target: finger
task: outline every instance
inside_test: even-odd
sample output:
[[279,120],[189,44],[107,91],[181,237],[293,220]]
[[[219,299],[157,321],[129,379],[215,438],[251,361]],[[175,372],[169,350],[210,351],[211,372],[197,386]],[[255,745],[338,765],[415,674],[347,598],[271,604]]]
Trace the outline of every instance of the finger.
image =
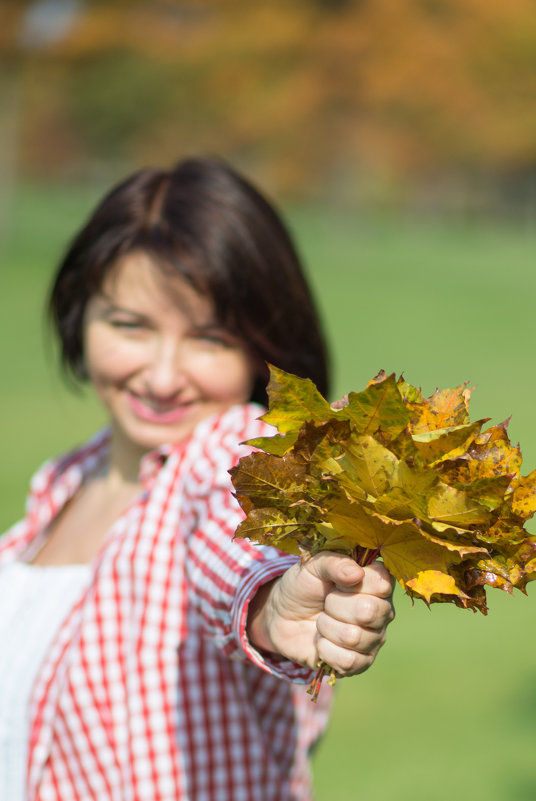
[[342,589],[345,588],[352,589],[360,585],[364,578],[365,574],[364,568],[359,565],[349,556],[329,551],[324,551],[317,554],[306,561],[304,565],[308,571],[323,581],[333,584]]
[[362,654],[370,654],[375,653],[385,640],[385,627],[378,630],[374,630],[351,624],[342,622],[329,617],[322,613],[318,618],[316,624],[318,633],[324,638],[328,640],[337,646],[346,650],[355,651]]
[[394,610],[390,598],[386,599],[373,595],[358,593],[352,595],[335,589],[326,596],[324,607],[325,614],[338,621],[374,630],[378,630],[386,626],[394,617]]
[[343,648],[320,636],[317,645],[319,658],[333,669],[339,677],[354,675],[364,672],[371,666],[382,643],[380,643],[376,649],[370,653],[361,653],[356,651]]
[[382,562],[376,561],[363,569],[365,574],[359,587],[359,591],[365,594],[375,595],[382,598],[391,598],[393,591],[395,582],[393,577],[387,570]]

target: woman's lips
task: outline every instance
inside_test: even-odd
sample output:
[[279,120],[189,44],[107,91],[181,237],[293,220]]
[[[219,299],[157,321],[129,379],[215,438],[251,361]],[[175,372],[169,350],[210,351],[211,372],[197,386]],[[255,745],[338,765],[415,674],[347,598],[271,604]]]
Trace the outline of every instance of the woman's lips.
[[127,399],[132,410],[137,417],[143,421],[160,424],[170,424],[179,422],[187,415],[191,408],[191,404],[185,403],[171,407],[166,405],[161,408],[155,408],[154,401],[144,401],[142,397],[136,395],[131,393],[127,393]]

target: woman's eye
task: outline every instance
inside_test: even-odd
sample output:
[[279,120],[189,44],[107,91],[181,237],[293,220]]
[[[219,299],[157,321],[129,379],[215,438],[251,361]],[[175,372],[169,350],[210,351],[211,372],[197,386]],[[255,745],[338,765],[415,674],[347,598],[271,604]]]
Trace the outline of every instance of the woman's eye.
[[140,321],[132,320],[127,320],[115,319],[117,320],[112,319],[110,322],[111,326],[118,329],[135,330],[142,329],[143,325]]
[[218,335],[214,334],[201,334],[198,338],[208,343],[212,344],[223,345],[224,341],[222,337]]
[[222,332],[216,332],[199,332],[193,336],[199,342],[212,346],[226,348],[231,347],[233,343],[229,335]]

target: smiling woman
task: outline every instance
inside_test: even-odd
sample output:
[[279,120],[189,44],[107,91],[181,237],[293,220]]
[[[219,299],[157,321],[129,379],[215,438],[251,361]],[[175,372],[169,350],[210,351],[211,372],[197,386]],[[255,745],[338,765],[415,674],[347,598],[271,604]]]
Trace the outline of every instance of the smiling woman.
[[[83,344],[83,320],[88,299],[101,290],[107,274],[126,254],[144,253],[161,271],[165,289],[167,277],[179,275],[187,285],[211,301],[216,328],[246,344],[255,359],[256,378],[251,400],[266,403],[267,361],[301,376],[310,377],[323,393],[329,391],[327,352],[316,309],[293,243],[282,221],[274,209],[252,185],[221,162],[213,159],[188,159],[172,171],[146,169],[134,174],[107,195],[73,241],[60,267],[51,296],[51,314],[61,341],[63,362],[76,379],[86,378]],[[177,304],[181,303],[181,294],[174,293]]]
[[[324,687],[317,706],[309,703],[301,685],[311,680],[317,660],[325,660],[342,675],[358,674],[372,665],[392,616],[391,581],[382,565],[360,568],[350,559],[335,553],[318,555],[304,564],[274,548],[232,538],[244,515],[232,493],[229,471],[249,449],[243,441],[269,433],[270,427],[259,419],[266,396],[267,360],[327,388],[326,351],[316,312],[291,240],[275,211],[249,183],[220,161],[191,158],[170,171],[147,169],[133,175],[106,196],[68,249],[52,289],[50,306],[65,365],[78,380],[90,381],[109,416],[109,426],[81,447],[47,463],[33,477],[25,518],[0,539],[0,615],[3,647],[0,662],[0,796],[11,801],[90,798],[149,801],[305,801],[310,798],[309,751],[325,727],[331,690]],[[12,665],[17,665],[17,694],[12,693]],[[39,592],[25,593],[38,580]],[[21,609],[27,622],[21,637]]]

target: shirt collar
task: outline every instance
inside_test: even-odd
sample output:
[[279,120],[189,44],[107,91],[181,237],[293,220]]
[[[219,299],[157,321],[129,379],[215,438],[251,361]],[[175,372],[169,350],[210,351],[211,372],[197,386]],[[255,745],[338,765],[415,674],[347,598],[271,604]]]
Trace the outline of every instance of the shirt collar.
[[140,482],[145,490],[151,490],[158,474],[166,462],[171,452],[176,449],[169,445],[165,445],[145,454],[140,461],[139,476]]

